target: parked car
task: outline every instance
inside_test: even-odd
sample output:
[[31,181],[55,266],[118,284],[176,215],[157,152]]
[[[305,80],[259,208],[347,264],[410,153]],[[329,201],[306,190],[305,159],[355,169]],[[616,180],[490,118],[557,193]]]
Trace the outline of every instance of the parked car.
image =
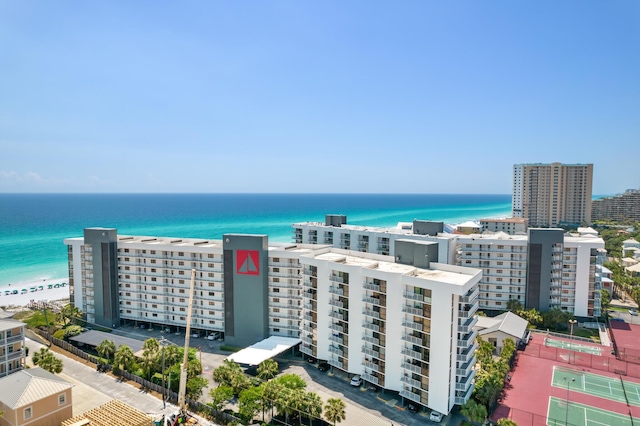
[[318,365],[318,369],[323,372],[328,371],[330,368],[330,364],[326,362],[320,362]]
[[210,340],[216,340],[220,337],[220,333],[216,332],[214,332],[207,336],[207,339]]
[[439,423],[441,422],[443,418],[443,414],[439,412],[435,411],[432,411],[430,415],[430,421],[434,422]]
[[317,362],[316,358],[310,357],[308,357],[307,360],[307,362],[311,364],[315,364]]
[[350,385],[358,387],[362,385],[362,379],[358,374],[351,379]]
[[638,314],[636,309],[629,309],[629,313],[634,316],[637,316]]
[[407,410],[411,412],[417,412],[417,408],[414,404],[410,403],[409,403],[407,407]]

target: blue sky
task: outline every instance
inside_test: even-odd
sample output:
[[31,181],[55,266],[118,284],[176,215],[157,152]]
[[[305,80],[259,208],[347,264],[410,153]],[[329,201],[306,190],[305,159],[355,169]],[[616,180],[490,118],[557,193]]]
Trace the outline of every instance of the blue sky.
[[634,1],[261,1],[64,1],[0,1],[0,192],[296,192],[511,193],[512,164],[541,162],[594,163],[593,194],[614,194],[640,185],[640,2]]

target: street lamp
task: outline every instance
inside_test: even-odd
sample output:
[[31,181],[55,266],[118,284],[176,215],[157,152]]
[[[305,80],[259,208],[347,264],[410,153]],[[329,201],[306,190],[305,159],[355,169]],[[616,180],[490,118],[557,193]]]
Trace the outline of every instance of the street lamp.
[[562,378],[567,382],[567,392],[566,401],[567,409],[566,407],[565,425],[568,425],[568,420],[569,402],[569,394],[570,384],[571,382],[575,382],[575,378],[571,378],[571,380],[568,380],[566,376]]
[[165,345],[166,339],[165,341],[164,336],[161,335],[160,343],[162,346],[162,386],[163,390],[162,391],[163,409],[166,409],[166,402],[165,395],[166,391],[165,384]]
[[573,337],[572,339],[573,331],[573,327],[577,322],[578,321],[574,319],[570,319],[569,321],[570,327],[570,335],[569,352],[569,356],[568,363],[571,364],[571,359],[572,343]]

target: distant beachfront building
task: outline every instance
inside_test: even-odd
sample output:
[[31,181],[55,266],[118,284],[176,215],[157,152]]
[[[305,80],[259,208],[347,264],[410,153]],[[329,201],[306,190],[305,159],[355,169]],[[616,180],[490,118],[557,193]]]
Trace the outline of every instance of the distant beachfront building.
[[[483,269],[484,273],[480,285],[479,305],[481,310],[498,312],[505,309],[509,300],[514,299],[526,306],[533,307],[543,311],[556,307],[573,313],[577,316],[589,317],[600,315],[600,292],[602,285],[591,265],[601,265],[606,254],[603,240],[589,228],[579,228],[582,232],[575,235],[566,235],[562,229],[529,229],[527,234],[511,235],[504,232],[464,235],[443,233],[444,225],[433,232],[421,234],[414,231],[416,221],[389,228],[347,225],[346,216],[339,216],[341,220],[331,220],[338,215],[328,215],[324,223],[317,222],[297,223],[292,225],[295,240],[313,244],[331,244],[335,247],[349,240],[348,247],[362,251],[380,251],[380,244],[406,237],[416,240],[439,244],[435,261]],[[525,223],[526,219],[520,219],[515,224]],[[502,220],[495,222],[499,227]]]
[[503,232],[510,235],[522,235],[526,234],[528,227],[528,222],[526,218],[510,217],[511,218],[493,219],[480,219],[481,233],[490,232]]
[[512,213],[514,217],[527,218],[530,227],[556,227],[560,225],[591,224],[592,194],[593,164],[570,164],[552,163],[550,164],[517,164],[513,166],[513,174]]
[[604,220],[625,221],[627,220],[640,221],[640,189],[629,189],[622,194],[611,197],[606,197],[592,201],[592,220]]
[[480,284],[479,304],[481,309],[495,312],[506,309],[509,300],[517,300],[527,308],[534,308],[543,312],[556,307],[580,317],[601,316],[601,294],[603,279],[597,268],[607,259],[603,241],[600,237],[586,236],[574,236],[567,234],[561,229],[538,229],[530,228],[527,235],[509,235],[504,233],[461,236],[457,239],[457,265],[483,269],[483,274]]
[[269,243],[266,235],[225,234],[222,240],[129,236],[118,235],[115,229],[87,228],[82,238],[67,238],[72,302],[86,313],[87,321],[111,327],[126,323],[173,329],[185,327],[192,269],[196,270],[192,331],[205,333],[224,332],[225,344],[244,347],[272,336],[283,336],[301,344],[300,350],[307,355],[326,360],[334,367],[351,374],[359,374],[366,382],[400,393],[403,397],[437,411],[448,412],[454,405],[465,403],[473,392],[475,356],[474,315],[478,307],[478,283],[481,277],[481,270],[433,262],[442,247],[430,241],[393,237],[387,249],[392,256],[336,248],[326,245]]
[[0,377],[4,377],[12,373],[22,370],[25,363],[24,336],[25,323],[11,318],[0,318]]

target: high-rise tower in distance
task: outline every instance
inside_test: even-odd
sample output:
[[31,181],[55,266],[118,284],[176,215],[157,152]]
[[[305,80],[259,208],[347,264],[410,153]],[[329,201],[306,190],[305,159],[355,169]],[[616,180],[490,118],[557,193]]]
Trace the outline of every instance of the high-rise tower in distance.
[[565,224],[587,224],[591,223],[593,164],[569,164],[553,163],[549,164],[514,164],[513,172],[512,216],[528,219],[530,227],[553,227]]

